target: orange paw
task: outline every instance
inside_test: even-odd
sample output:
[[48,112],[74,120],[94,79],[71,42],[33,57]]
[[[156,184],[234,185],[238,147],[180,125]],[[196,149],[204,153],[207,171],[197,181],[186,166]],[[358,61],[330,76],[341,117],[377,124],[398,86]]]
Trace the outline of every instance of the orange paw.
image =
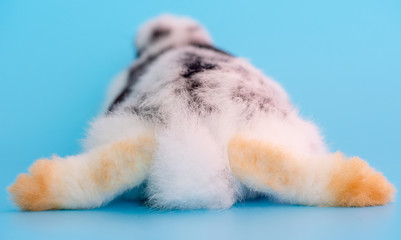
[[[333,205],[337,206],[354,207],[361,207],[368,206],[383,205],[391,201],[395,192],[394,186],[388,182],[386,178],[379,172],[377,172],[366,163],[358,157],[355,157],[348,160],[339,159],[337,167],[333,172],[332,179],[327,188],[334,194],[335,200]],[[342,158],[338,153],[336,156]]]
[[23,173],[19,175],[16,182],[8,188],[9,193],[10,193],[13,200],[16,204],[19,207],[23,210],[34,211],[39,211],[53,209],[57,208],[56,206],[50,190],[49,184],[52,180],[52,173],[54,166],[55,161],[47,160],[37,160],[29,170],[30,174]]

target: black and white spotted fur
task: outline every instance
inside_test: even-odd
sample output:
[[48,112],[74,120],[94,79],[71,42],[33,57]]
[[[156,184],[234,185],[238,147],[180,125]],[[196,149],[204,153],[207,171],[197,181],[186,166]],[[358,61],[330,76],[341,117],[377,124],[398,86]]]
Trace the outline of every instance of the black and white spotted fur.
[[129,135],[130,129],[137,128],[129,123],[129,119],[139,119],[157,130],[159,147],[148,179],[142,189],[153,205],[161,207],[198,208],[225,208],[231,206],[236,200],[248,197],[249,191],[234,179],[229,169],[226,150],[229,139],[235,134],[243,129],[250,135],[292,148],[295,153],[304,154],[324,153],[327,149],[314,125],[299,118],[296,110],[290,103],[286,94],[279,84],[264,75],[246,61],[214,46],[208,34],[203,27],[192,19],[165,15],[149,22],[140,29],[136,41],[138,57],[134,63],[114,81],[109,94],[105,114],[93,123],[86,142],[87,148],[92,148]]

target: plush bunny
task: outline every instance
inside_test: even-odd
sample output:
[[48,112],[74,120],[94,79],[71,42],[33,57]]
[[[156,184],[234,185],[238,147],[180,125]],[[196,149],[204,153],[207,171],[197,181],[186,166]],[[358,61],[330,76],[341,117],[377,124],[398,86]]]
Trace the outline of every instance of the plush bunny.
[[85,143],[85,151],[80,155],[37,160],[29,170],[30,174],[21,174],[9,189],[12,199],[21,209],[35,211],[53,209],[81,209],[98,207],[121,195],[145,199],[148,206],[165,209],[228,209],[237,201],[259,196],[269,196],[281,202],[306,205],[327,206],[365,206],[382,205],[392,200],[395,189],[381,173],[377,172],[358,157],[349,158],[340,153],[329,153],[316,125],[301,118],[280,85],[267,77],[245,60],[234,56],[214,46],[208,33],[200,24],[189,18],[164,15],[148,22],[140,28],[135,43],[138,55],[136,61],[113,82],[110,88],[104,113],[92,122]]

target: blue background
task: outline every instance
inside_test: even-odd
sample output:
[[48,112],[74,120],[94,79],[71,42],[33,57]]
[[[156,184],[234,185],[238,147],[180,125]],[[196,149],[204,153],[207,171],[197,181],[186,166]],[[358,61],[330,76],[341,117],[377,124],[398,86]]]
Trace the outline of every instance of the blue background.
[[195,239],[218,238],[312,238],[401,239],[401,210],[397,201],[386,206],[366,208],[321,208],[281,205],[264,200],[246,202],[224,211],[154,211],[135,203],[119,201],[101,209],[82,211],[19,212],[9,201],[5,188],[14,181],[17,174],[26,170],[35,159],[56,153],[62,156],[78,153],[87,123],[98,113],[107,86],[111,78],[130,63],[134,57],[133,37],[138,26],[147,19],[166,12],[192,16],[204,24],[210,31],[217,45],[237,55],[250,59],[252,63],[282,84],[304,116],[315,121],[321,128],[332,150],[341,150],[349,155],[359,155],[384,174],[400,189],[401,185],[400,139],[401,131],[401,0],[355,1],[211,1],[132,1],[124,0],[104,1],[0,0],[0,148],[0,239],[36,238],[45,239],[83,237],[168,239],[187,238]]

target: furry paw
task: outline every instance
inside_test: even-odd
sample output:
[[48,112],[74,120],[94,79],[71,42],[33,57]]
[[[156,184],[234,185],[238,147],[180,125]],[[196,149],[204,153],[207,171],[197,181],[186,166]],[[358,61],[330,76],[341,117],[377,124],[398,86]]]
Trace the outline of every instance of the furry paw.
[[57,208],[52,195],[51,190],[49,185],[52,181],[52,174],[54,167],[54,161],[48,160],[37,160],[29,170],[30,174],[23,173],[19,175],[16,182],[8,188],[8,190],[15,204],[23,210],[32,211],[39,211],[53,209]]
[[[341,159],[333,173],[331,180],[328,186],[330,192],[334,193],[334,202],[332,205],[336,206],[355,207],[373,206],[378,205],[383,205],[391,201],[395,192],[394,186],[388,182],[386,178],[379,172],[377,172],[366,163],[358,157],[354,157],[347,161]],[[338,153],[336,157],[340,156]]]

